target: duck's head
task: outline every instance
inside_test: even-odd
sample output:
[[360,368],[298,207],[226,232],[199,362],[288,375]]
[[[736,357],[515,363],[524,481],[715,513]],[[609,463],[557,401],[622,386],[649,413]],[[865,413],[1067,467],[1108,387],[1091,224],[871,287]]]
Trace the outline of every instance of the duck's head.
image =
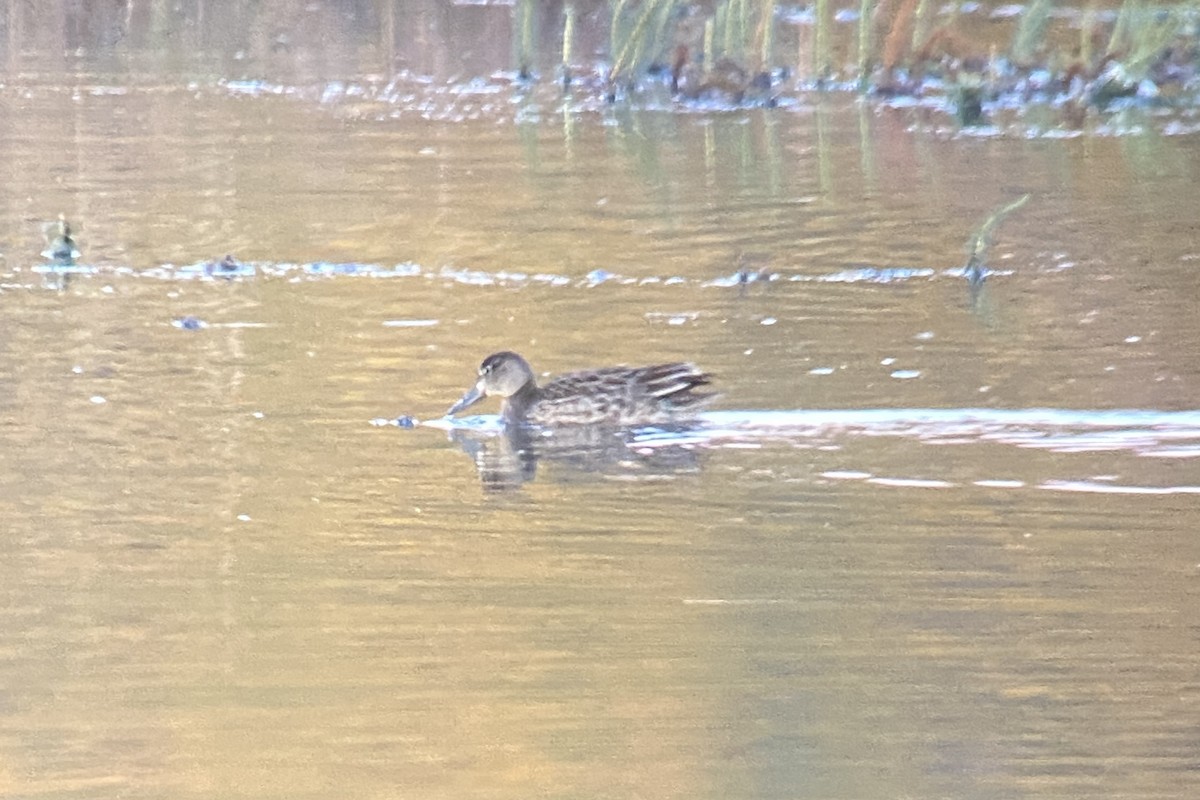
[[479,367],[477,382],[447,411],[447,416],[453,415],[471,406],[486,397],[494,396],[507,399],[530,387],[535,385],[535,377],[528,363],[518,354],[508,351],[503,351],[488,356]]

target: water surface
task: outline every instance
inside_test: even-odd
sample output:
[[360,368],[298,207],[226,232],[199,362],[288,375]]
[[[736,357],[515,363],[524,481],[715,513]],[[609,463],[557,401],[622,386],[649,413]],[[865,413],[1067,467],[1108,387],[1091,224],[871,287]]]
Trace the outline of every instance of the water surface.
[[[354,102],[193,86],[170,70],[146,83],[82,64],[8,76],[0,94],[5,213],[0,214],[0,586],[0,791],[15,797],[467,797],[1187,797],[1196,771],[1199,386],[1196,283],[1199,149],[1194,136],[964,137],[837,95],[788,109],[500,114],[458,121],[355,113]],[[440,427],[371,425],[405,415],[436,422],[490,351],[519,349],[540,372],[684,358],[712,371],[723,394],[700,429],[657,431],[541,457],[530,479],[487,481],[503,436],[456,440]],[[973,294],[962,274],[968,236],[995,209],[1028,192],[1032,199],[999,228],[982,290]],[[61,213],[80,225],[81,267],[43,269],[41,224]],[[247,267],[231,278],[207,275],[203,265],[231,252]],[[775,279],[740,284],[735,273],[747,262]]]

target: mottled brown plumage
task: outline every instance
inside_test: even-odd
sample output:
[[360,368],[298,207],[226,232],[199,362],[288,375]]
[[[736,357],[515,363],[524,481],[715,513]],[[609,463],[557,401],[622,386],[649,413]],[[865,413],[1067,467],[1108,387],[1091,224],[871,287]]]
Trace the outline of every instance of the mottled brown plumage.
[[503,397],[502,415],[506,421],[544,426],[602,424],[625,426],[666,423],[690,419],[714,394],[694,391],[710,383],[710,377],[692,364],[680,362],[640,367],[613,367],[563,374],[539,388],[528,362],[515,353],[506,351],[491,355],[480,365],[477,382],[446,414],[452,415],[489,396]]

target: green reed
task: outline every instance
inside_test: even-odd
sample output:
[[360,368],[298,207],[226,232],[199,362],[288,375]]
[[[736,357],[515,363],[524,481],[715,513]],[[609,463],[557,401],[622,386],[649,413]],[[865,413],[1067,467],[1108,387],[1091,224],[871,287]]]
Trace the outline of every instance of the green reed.
[[1144,3],[1137,0],[1125,0],[1121,6],[1107,48],[1107,54],[1117,53],[1130,37],[1130,30],[1134,25],[1133,20],[1135,16],[1140,16],[1144,10]]
[[611,51],[616,53],[609,76],[610,80],[633,76],[645,60],[647,53],[660,54],[664,48],[676,0],[646,0],[627,35],[623,33],[624,24],[622,20],[624,11],[629,4],[626,0],[616,0],[613,9]]
[[756,68],[760,70],[769,70],[773,63],[774,27],[774,20],[776,8],[776,0],[763,0],[760,4],[758,23],[755,36],[756,40],[756,47],[757,61]]
[[973,282],[982,281],[983,269],[987,250],[991,247],[992,235],[996,227],[1010,214],[1023,206],[1030,198],[1030,194],[1026,194],[996,210],[985,220],[968,241],[968,252],[969,256],[966,268],[968,278]]
[[[704,20],[700,41],[680,40],[674,22],[681,8],[695,9],[690,0],[611,0],[610,51],[613,55],[610,79],[630,78],[649,63],[662,59],[674,44],[683,45],[698,53],[698,61],[710,69],[720,58],[727,58],[743,66],[755,69],[769,69],[774,57],[776,0],[717,0]],[[825,6],[829,0],[818,0]]]
[[1144,77],[1150,66],[1170,45],[1178,37],[1187,35],[1190,19],[1194,19],[1200,11],[1200,3],[1194,2],[1183,3],[1172,8],[1148,8],[1143,0],[1126,0],[1122,4],[1107,49],[1107,55],[1119,58],[1130,76],[1134,78]]
[[[694,0],[610,0],[610,80],[636,80],[649,63],[666,62],[673,47],[686,48],[695,63],[710,71],[724,58],[750,71],[769,70],[775,62],[777,0],[713,0],[703,5]],[[1103,56],[1120,60],[1133,77],[1145,72],[1195,21],[1200,10],[1200,0],[1191,0],[1169,7],[1148,6],[1148,0],[1122,0],[1105,53],[1095,43],[1098,0],[1087,0],[1078,50],[1070,56],[1047,51],[1055,0],[1028,0],[1008,47],[1012,61],[1025,67],[1047,66],[1055,70],[1068,62],[1092,66]],[[876,67],[912,67],[916,58],[952,57],[983,49],[970,35],[957,30],[964,0],[953,0],[944,13],[938,0],[858,0],[856,66],[860,87],[867,88]],[[818,79],[829,78],[839,70],[833,62],[834,38],[833,1],[812,0],[814,22],[807,45],[804,38],[794,67],[809,68]],[[532,27],[531,0],[517,0],[523,65],[527,63],[526,44]],[[570,61],[577,18],[573,4],[564,7],[563,65]],[[873,29],[876,12],[891,11],[889,27],[879,36]],[[685,11],[701,23],[692,28],[675,25]]]
[[517,34],[513,43],[515,50],[515,59],[519,73],[522,78],[529,78],[532,74],[533,69],[536,34],[534,29],[535,21],[535,0],[518,0],[515,9]]
[[561,77],[564,85],[569,84],[571,79],[571,70],[572,50],[576,17],[574,3],[568,2],[563,7],[563,29],[561,63]]
[[874,12],[875,0],[860,0],[857,37],[859,86],[861,91],[867,87],[873,60],[871,50],[871,20]]
[[919,0],[914,16],[914,21],[911,42],[912,51],[918,51],[928,38],[931,25],[932,9],[936,4],[930,0]]
[[828,0],[816,0],[815,7],[815,30],[814,69],[819,79],[827,78],[832,70],[832,65],[830,51],[830,36],[831,20],[829,4]]
[[1084,9],[1080,27],[1080,39],[1079,46],[1080,62],[1084,65],[1091,65],[1095,56],[1093,45],[1093,34],[1096,28],[1098,16],[1095,0]]
[[745,5],[737,0],[729,0],[724,6],[724,34],[722,44],[722,52],[725,56],[735,58],[740,57],[739,48],[743,40],[741,29],[742,18],[741,13],[741,7]]
[[1053,5],[1053,0],[1030,0],[1023,13],[1015,31],[1011,47],[1011,57],[1014,62],[1021,65],[1031,65],[1035,62],[1039,53],[1044,46],[1046,31]]

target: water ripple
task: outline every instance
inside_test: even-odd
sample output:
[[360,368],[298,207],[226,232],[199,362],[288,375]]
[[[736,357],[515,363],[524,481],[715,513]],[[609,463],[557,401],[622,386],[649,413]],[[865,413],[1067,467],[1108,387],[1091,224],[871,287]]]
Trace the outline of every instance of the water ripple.
[[[994,443],[1066,453],[1122,451],[1144,456],[1184,458],[1200,456],[1200,410],[1166,411],[1142,409],[1086,410],[1043,408],[1019,409],[964,408],[960,409],[853,409],[750,411],[714,411],[701,414],[693,425],[669,429],[650,427],[634,431],[633,445],[642,448],[685,445],[731,447],[762,441],[826,439],[832,436],[896,436],[913,438],[925,443],[952,445],[972,443]],[[461,418],[443,418],[419,422],[405,416],[403,427],[422,426],[445,430],[466,429],[497,434],[504,429],[497,415],[478,415]],[[375,425],[402,424],[393,418],[372,420]]]
[[[847,437],[908,437],[924,444],[948,446],[1005,444],[1022,448],[1037,448],[1059,453],[1125,452],[1137,456],[1188,458],[1200,456],[1200,410],[1166,411],[1143,409],[1081,410],[1046,408],[1015,409],[913,409],[718,411],[704,413],[690,425],[629,430],[624,442],[630,453],[646,459],[660,452],[690,452],[698,449],[721,450],[759,449],[769,442],[783,442],[818,450],[841,450]],[[818,474],[827,481],[857,481],[892,489],[949,489],[970,486],[1000,490],[1038,489],[1059,492],[1158,495],[1200,494],[1200,485],[1133,485],[1119,483],[1116,475],[1094,475],[1086,479],[1063,478],[1022,479],[979,478],[965,482],[947,478],[886,474],[857,469],[833,469]],[[408,428],[426,427],[444,431],[457,441],[463,432],[486,439],[503,436],[505,428],[498,415],[477,415],[460,418],[442,418],[422,422],[412,417],[372,420],[372,425]],[[548,443],[556,442],[560,432],[542,431]]]
[[[749,437],[785,438],[831,434],[908,436],[928,443],[957,444],[967,442],[986,442],[1063,452],[1127,451],[1142,455],[1170,455],[1174,457],[1200,456],[1200,411],[1163,411],[1142,409],[1086,410],[1045,408],[1023,409],[968,408],[964,409],[871,409],[772,411],[716,411],[703,414],[698,434],[712,443]],[[648,433],[650,440],[663,434]]]
[[[674,274],[629,276],[597,268],[581,276],[556,273],[530,273],[504,269],[492,270],[457,267],[426,267],[411,261],[388,265],[354,262],[238,262],[235,268],[216,268],[211,260],[184,265],[166,264],[140,269],[127,265],[85,264],[62,265],[42,264],[31,266],[32,273],[43,276],[124,277],[188,281],[225,281],[257,278],[316,279],[352,278],[392,279],[417,278],[473,286],[503,286],[513,288],[536,285],[563,287],[592,288],[607,285],[652,285],[715,288],[745,288],[748,283],[785,281],[790,282],[889,284],[943,277],[961,280],[966,274],[961,266],[943,269],[865,266],[826,273],[761,274],[749,277],[738,272],[713,278],[690,278]],[[994,276],[1010,275],[1011,271],[990,271],[986,274]],[[16,277],[17,269],[7,277]]]

